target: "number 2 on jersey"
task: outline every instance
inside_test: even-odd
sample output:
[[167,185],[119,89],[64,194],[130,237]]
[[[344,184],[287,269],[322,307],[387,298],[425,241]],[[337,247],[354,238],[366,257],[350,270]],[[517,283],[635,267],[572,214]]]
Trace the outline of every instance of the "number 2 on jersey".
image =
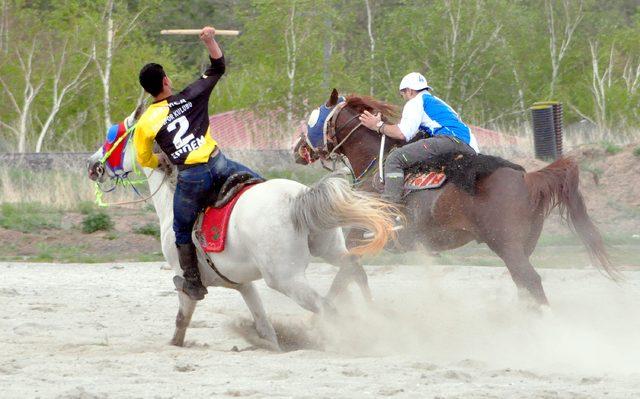
[[179,149],[188,144],[192,140],[194,139],[194,135],[190,134],[183,138],[189,127],[189,122],[185,116],[181,116],[173,121],[167,125],[167,131],[170,132],[174,131],[177,127],[178,130],[173,139],[173,143],[176,149]]

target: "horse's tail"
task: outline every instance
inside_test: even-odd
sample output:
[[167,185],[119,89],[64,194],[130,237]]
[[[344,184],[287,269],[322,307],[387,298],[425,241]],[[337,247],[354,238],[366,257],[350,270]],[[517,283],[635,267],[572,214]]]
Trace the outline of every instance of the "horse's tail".
[[542,169],[525,175],[525,180],[529,191],[533,209],[541,211],[545,218],[557,205],[561,215],[568,223],[572,230],[576,232],[588,251],[593,263],[614,280],[619,280],[621,276],[618,270],[611,262],[601,234],[588,215],[582,194],[579,189],[579,168],[574,158],[561,158]]
[[351,249],[351,253],[359,255],[376,253],[383,249],[389,238],[395,237],[393,229],[393,218],[398,214],[397,209],[385,202],[375,198],[366,193],[355,191],[344,178],[329,176],[322,179],[311,187],[294,198],[291,213],[295,228],[299,230],[326,230],[338,227],[354,227],[373,231],[373,238],[363,241],[361,245]]

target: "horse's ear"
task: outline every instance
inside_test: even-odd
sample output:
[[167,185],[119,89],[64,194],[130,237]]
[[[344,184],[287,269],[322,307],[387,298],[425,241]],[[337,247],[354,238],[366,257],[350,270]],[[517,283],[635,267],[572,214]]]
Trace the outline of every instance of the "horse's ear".
[[328,106],[326,107],[334,107],[338,102],[339,96],[338,91],[334,88],[331,93],[330,99],[329,100],[326,105]]
[[134,112],[134,114],[133,116],[135,121],[137,121],[143,113],[145,111],[146,105],[144,102],[144,101],[139,104]]

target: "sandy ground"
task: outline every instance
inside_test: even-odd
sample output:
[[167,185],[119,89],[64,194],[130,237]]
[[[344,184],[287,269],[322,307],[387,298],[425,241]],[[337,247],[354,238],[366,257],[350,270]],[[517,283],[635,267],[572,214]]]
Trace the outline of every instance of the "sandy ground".
[[[185,349],[169,346],[178,301],[171,283],[172,272],[155,263],[97,265],[0,263],[0,398],[82,398],[257,397],[358,398],[362,397],[427,398],[640,398],[640,272],[626,272],[627,282],[618,287],[594,270],[541,270],[552,309],[543,313],[531,311],[519,298],[504,268],[456,267],[368,267],[376,304],[371,310],[364,307],[355,288],[342,300],[339,319],[315,319],[285,297],[259,284],[264,303],[288,353],[273,353],[255,346],[256,340],[246,307],[235,290],[213,289],[196,310]],[[330,265],[311,265],[308,275],[314,286],[324,293],[335,271]]]

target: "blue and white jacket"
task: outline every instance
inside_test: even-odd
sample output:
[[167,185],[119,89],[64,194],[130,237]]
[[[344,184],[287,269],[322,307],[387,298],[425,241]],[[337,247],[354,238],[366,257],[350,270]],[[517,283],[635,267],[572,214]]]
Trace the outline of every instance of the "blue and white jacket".
[[458,115],[447,103],[427,92],[423,92],[407,102],[403,108],[402,117],[398,126],[407,141],[413,139],[418,133],[422,133],[427,137],[442,135],[452,136],[469,145],[477,152],[479,151],[477,141],[467,125],[463,123]]

